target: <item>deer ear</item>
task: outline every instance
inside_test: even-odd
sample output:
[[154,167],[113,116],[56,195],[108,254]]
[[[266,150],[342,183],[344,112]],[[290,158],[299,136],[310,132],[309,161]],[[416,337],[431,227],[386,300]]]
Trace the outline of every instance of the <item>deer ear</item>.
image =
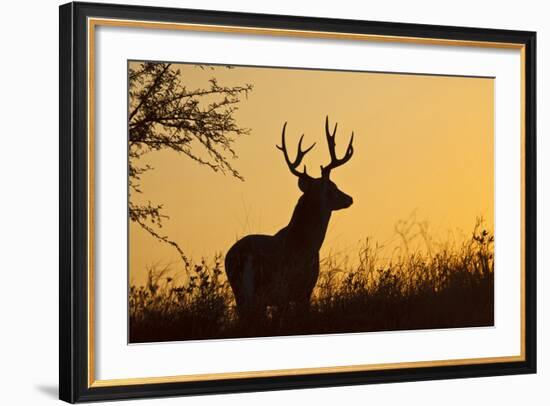
[[298,186],[300,190],[304,193],[308,190],[311,184],[311,178],[308,176],[300,176],[298,182]]

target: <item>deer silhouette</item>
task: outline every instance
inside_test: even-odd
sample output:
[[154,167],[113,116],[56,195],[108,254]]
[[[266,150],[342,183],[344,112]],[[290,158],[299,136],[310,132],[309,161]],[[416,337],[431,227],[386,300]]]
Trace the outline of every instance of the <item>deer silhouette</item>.
[[319,251],[323,243],[332,211],[348,208],[353,202],[353,198],[342,192],[330,179],[331,170],[348,162],[353,154],[353,131],[344,156],[339,159],[336,155],[336,124],[333,131],[329,131],[329,121],[327,115],[325,123],[326,138],[331,160],[329,164],[321,167],[321,178],[314,178],[307,174],[305,165],[302,173],[298,169],[305,155],[314,147],[315,143],[306,149],[302,150],[303,133],[299,141],[296,158],[292,162],[289,156],[285,139],[286,121],[282,129],[281,146],[276,146],[283,154],[291,173],[298,177],[298,186],[302,193],[295,207],[289,224],[274,235],[248,235],[237,241],[228,251],[225,258],[225,270],[235,297],[238,315],[242,320],[255,316],[265,316],[267,306],[274,306],[279,309],[284,309],[293,304],[300,308],[309,309],[311,295],[319,275]]

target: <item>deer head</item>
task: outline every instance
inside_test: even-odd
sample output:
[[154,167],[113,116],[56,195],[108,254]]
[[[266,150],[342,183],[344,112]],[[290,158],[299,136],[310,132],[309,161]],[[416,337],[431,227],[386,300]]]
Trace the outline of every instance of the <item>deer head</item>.
[[332,132],[329,129],[328,115],[325,124],[325,129],[327,142],[331,160],[329,164],[325,166],[321,166],[321,178],[314,178],[307,174],[307,170],[305,165],[302,173],[298,169],[304,157],[315,145],[315,143],[305,150],[302,150],[302,145],[304,134],[300,137],[296,158],[292,162],[289,157],[285,139],[286,121],[283,127],[281,145],[276,147],[283,152],[285,160],[292,174],[298,177],[298,185],[300,189],[304,194],[305,200],[315,204],[319,207],[328,211],[340,210],[349,207],[353,202],[352,197],[339,190],[337,186],[330,179],[330,174],[332,170],[346,163],[352,156],[354,151],[352,146],[354,134],[352,133],[346,152],[342,158],[337,158],[336,153],[336,144],[335,140],[337,128],[337,123]]

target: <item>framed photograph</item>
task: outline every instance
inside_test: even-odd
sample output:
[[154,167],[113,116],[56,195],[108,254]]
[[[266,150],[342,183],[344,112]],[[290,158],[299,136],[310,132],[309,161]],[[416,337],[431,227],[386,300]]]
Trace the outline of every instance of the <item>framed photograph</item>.
[[69,2],[60,8],[60,398],[69,402],[299,388],[530,373],[536,372],[536,247],[535,74],[536,36],[533,32]]

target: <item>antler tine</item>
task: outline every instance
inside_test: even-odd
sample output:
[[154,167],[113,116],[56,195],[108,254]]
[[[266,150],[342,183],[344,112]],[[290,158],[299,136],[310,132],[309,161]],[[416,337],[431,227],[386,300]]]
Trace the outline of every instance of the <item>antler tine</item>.
[[298,149],[296,157],[293,163],[290,159],[286,145],[286,141],[285,136],[287,123],[285,122],[282,132],[281,146],[276,145],[277,148],[283,152],[285,160],[291,172],[295,175],[299,177],[303,176],[307,176],[306,169],[304,165],[304,173],[297,170],[302,161],[304,156],[315,146],[315,142],[308,148],[302,151],[302,145],[304,134],[302,134],[298,143]]
[[331,162],[325,167],[321,166],[321,172],[324,177],[329,177],[331,170],[346,163],[350,159],[354,152],[353,147],[354,132],[352,132],[350,140],[347,148],[343,158],[337,159],[335,147],[336,148],[335,138],[338,124],[336,122],[334,129],[331,134],[329,127],[328,114],[326,117],[325,126],[326,136],[329,152],[331,158]]
[[325,129],[326,137],[329,149],[330,157],[331,155],[331,160],[335,160],[337,159],[335,153],[335,136],[337,129],[338,123],[336,123],[333,131],[332,134],[329,128],[329,124],[328,115],[326,117],[325,125]]

